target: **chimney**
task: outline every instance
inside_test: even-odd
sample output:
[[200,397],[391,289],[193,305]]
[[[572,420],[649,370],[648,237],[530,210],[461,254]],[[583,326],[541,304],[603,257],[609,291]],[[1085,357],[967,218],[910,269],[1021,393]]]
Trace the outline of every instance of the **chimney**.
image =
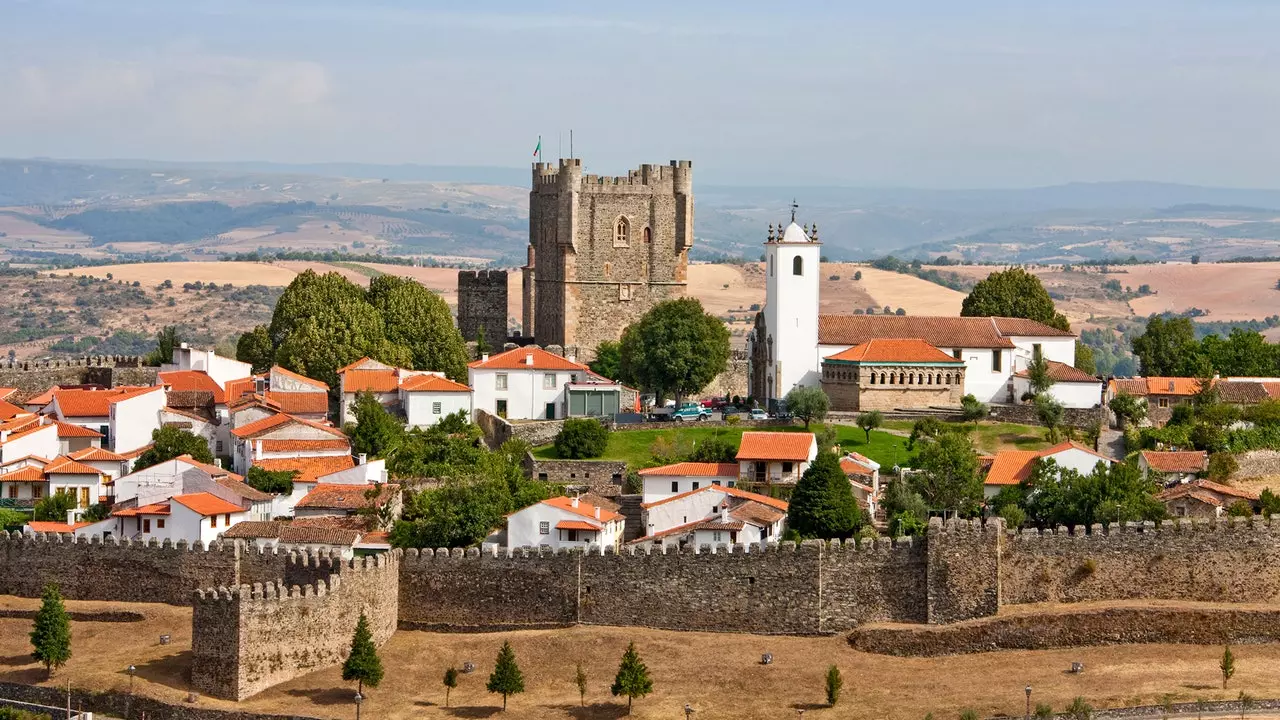
[[180,344],[180,348],[184,350],[190,349],[189,348],[189,344],[186,342],[181,342]]
[[10,432],[10,431],[6,430],[2,430],[4,431],[0,431],[0,443],[7,442]]
[[215,458],[214,460],[214,464],[216,468],[222,469],[222,459],[220,458]]
[[575,496],[575,497],[571,498],[571,507],[575,509],[579,507],[579,498]]
[[263,443],[261,439],[254,440],[254,457],[261,459],[263,454]]
[[571,362],[576,362],[576,349],[566,351],[566,358]]
[[68,509],[66,516],[66,525],[74,525],[76,519],[75,517],[76,513],[76,509]]
[[359,453],[357,457],[357,465],[364,466],[367,462],[367,453]]
[[488,361],[490,357],[489,353],[483,353],[481,358],[481,362],[486,362]]
[[600,520],[601,518],[601,508],[598,506],[596,506],[594,512],[594,516],[596,520]]
[[526,354],[526,363],[529,367],[534,365],[534,356],[531,352]]

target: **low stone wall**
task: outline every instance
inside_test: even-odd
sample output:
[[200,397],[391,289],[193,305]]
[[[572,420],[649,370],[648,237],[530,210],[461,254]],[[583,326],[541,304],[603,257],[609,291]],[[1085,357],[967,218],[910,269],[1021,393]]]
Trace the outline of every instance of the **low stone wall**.
[[1269,476],[1280,476],[1280,450],[1256,450],[1237,454],[1236,458],[1240,468],[1234,478],[1241,479]]
[[486,443],[492,448],[497,448],[508,440],[515,438],[524,440],[534,447],[552,443],[563,424],[563,420],[525,421],[512,422],[478,408],[474,413],[475,422],[482,430]]
[[[1005,422],[1033,425],[1040,425],[1034,405],[1028,404],[990,404],[991,418]],[[1083,409],[1079,408],[1064,408],[1062,426],[1084,429],[1095,421],[1101,423],[1104,428],[1108,426],[1109,418],[1108,411],[1101,407]]]
[[544,482],[577,486],[586,486],[590,492],[609,497],[613,497],[622,494],[627,470],[627,462],[611,460],[548,460],[535,458],[530,454],[525,457],[525,469],[529,477]]
[[[351,638],[361,613],[367,616],[375,645],[387,641],[397,627],[399,553],[389,553],[371,557],[357,558],[335,567],[341,572],[303,586],[288,586],[283,582],[195,591],[192,644],[192,683],[199,691],[221,698],[241,700],[287,680],[343,662],[350,647]],[[311,558],[305,558],[296,574],[303,577],[323,569]]]
[[[191,704],[171,704],[141,695],[131,696],[124,692],[93,692],[73,689],[71,699],[73,708],[83,707],[86,712],[124,717],[127,709],[134,718],[144,716],[150,720],[320,720],[312,716],[263,714],[244,711],[228,711],[201,707]],[[53,707],[65,707],[67,700],[67,688],[36,686],[5,682],[0,682],[0,696],[20,702]]]
[[856,629],[849,635],[849,642],[856,650],[887,655],[928,657],[1008,650],[1031,650],[1089,646],[1150,643],[1206,645],[1268,643],[1280,641],[1280,609],[1234,609],[1227,607],[1184,608],[1164,607],[1114,607],[1068,612],[1022,613],[943,626],[913,627],[876,627]]

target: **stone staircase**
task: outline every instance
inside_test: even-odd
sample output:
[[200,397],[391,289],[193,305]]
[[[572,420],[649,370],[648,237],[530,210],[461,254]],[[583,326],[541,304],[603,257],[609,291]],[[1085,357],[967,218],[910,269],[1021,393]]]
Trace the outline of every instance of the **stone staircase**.
[[646,533],[643,524],[643,512],[641,505],[643,496],[638,494],[619,495],[616,499],[620,505],[619,511],[625,518],[623,541],[628,542],[640,538]]

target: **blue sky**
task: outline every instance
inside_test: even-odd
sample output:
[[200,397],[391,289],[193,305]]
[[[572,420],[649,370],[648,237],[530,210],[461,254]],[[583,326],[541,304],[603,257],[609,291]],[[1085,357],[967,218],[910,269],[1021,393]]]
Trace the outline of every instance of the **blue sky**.
[[698,180],[724,183],[944,187],[1020,187],[1074,181],[1140,179],[1242,187],[1280,187],[1280,5],[1264,0],[999,0],[863,2],[674,2],[578,3],[283,0],[0,0],[0,156],[397,163],[522,166],[540,133],[549,159],[570,127],[590,171],[613,174],[643,162],[693,158]]

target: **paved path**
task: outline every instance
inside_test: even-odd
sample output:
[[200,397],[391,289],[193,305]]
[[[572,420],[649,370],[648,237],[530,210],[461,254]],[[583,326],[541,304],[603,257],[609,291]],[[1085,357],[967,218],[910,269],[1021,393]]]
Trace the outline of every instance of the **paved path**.
[[1107,428],[1103,430],[1099,440],[1099,448],[1101,453],[1118,460],[1122,460],[1126,456],[1126,451],[1123,432]]

